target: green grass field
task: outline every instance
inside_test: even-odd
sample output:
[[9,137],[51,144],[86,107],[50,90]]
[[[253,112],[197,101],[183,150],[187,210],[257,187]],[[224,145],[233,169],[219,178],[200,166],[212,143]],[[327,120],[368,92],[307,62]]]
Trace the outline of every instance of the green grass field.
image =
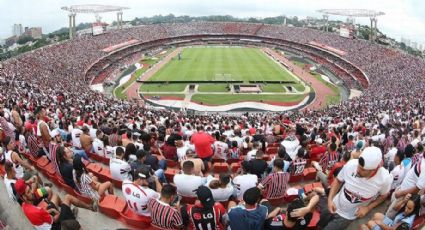
[[222,105],[239,102],[244,101],[259,101],[264,100],[262,101],[279,102],[294,102],[301,101],[306,95],[268,95],[246,94],[238,94],[234,95],[230,94],[195,94],[191,99],[191,101],[200,103],[202,102],[208,105]]
[[153,80],[220,80],[222,74],[232,78],[228,80],[241,80],[245,81],[254,80],[276,80],[293,81],[295,80],[288,71],[276,63],[259,49],[254,48],[232,47],[195,47],[191,48],[185,48],[182,52],[182,60],[179,60],[175,57],[149,79]]
[[[180,60],[176,57],[167,63],[150,78],[149,81],[242,81],[246,83],[251,80],[260,81],[264,80],[273,81],[293,81],[293,84],[286,84],[297,88],[300,92],[304,90],[304,86],[286,69],[267,56],[264,52],[257,48],[239,47],[217,47],[190,47],[184,48],[181,54],[182,59]],[[226,83],[199,83],[198,92],[203,93],[221,93],[219,94],[201,94],[195,93],[192,98],[192,101],[215,105],[219,105],[244,101],[259,101],[290,102],[303,100],[304,95],[285,95],[271,94],[267,95],[255,94],[224,94],[228,91]],[[156,92],[179,93],[183,91],[187,84],[183,83],[170,83],[166,84],[141,84],[140,91],[147,94]],[[280,84],[264,84],[263,91],[269,93],[286,93],[285,88]]]

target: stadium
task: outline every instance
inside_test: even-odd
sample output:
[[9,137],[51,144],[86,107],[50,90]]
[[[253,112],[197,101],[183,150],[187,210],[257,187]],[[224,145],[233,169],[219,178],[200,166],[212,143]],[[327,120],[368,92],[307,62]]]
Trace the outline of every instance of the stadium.
[[[425,127],[424,112],[425,62],[418,57],[365,40],[345,38],[337,34],[309,28],[242,22],[212,22],[196,21],[185,23],[165,23],[122,28],[93,36],[85,35],[34,50],[3,61],[0,67],[0,137],[2,144],[0,171],[5,182],[0,184],[0,221],[13,229],[49,229],[53,223],[89,229],[203,229],[205,223],[215,223],[216,230],[229,226],[248,226],[238,219],[237,212],[255,209],[259,214],[247,219],[260,222],[251,229],[277,229],[266,225],[265,219],[285,229],[353,229],[374,229],[395,211],[394,216],[407,215],[410,222],[394,220],[393,226],[407,225],[407,229],[421,229],[425,222],[418,198],[425,188],[425,169],[423,139]],[[47,191],[35,210],[48,210],[47,221],[39,219],[34,210],[26,212],[32,197],[28,179],[40,182],[33,191]],[[214,216],[209,222],[201,214],[184,218],[197,208],[202,209],[207,204],[200,194],[201,187],[208,187],[207,192],[216,202],[210,207]],[[254,183],[241,194],[235,178],[242,176],[255,176]],[[140,195],[149,189],[156,194],[139,209]],[[62,220],[65,208],[73,218]],[[218,199],[228,188],[231,194],[223,199]],[[194,185],[196,190],[184,191],[183,187]],[[261,172],[255,171],[257,164],[265,165]],[[405,206],[413,206],[414,211],[407,213]],[[344,203],[326,197],[344,198]],[[395,169],[406,173],[396,175]],[[183,209],[170,208],[185,205]],[[132,190],[129,184],[140,189]]]

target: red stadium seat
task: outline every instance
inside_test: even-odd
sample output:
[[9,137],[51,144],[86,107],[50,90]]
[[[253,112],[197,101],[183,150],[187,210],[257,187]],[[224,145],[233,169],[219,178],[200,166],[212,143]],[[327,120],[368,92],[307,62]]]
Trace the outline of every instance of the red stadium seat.
[[303,175],[301,174],[297,175],[290,175],[289,183],[294,183],[301,182],[303,179]]
[[227,162],[223,159],[219,158],[212,158],[212,162],[213,164],[216,163],[220,163]]
[[212,167],[213,167],[213,169],[214,173],[218,173],[227,172],[229,171],[229,165],[226,163],[214,163]]
[[86,168],[89,172],[91,172],[96,175],[97,174],[101,171],[102,171],[103,167],[100,165],[95,163],[91,163],[87,165]]
[[303,172],[304,180],[314,180],[316,178],[317,170],[313,167],[307,167],[309,168],[305,168]]
[[311,220],[309,224],[308,223],[308,227],[307,229],[313,230],[317,229],[317,225],[320,219],[320,211],[319,213],[316,209],[313,213],[312,219]]
[[57,173],[55,167],[53,163],[49,163],[49,164],[45,166],[43,171],[45,176],[49,178],[51,180],[55,177]]
[[278,148],[276,147],[268,147],[266,150],[266,154],[277,154],[278,150]]
[[116,219],[120,217],[121,213],[123,213],[126,207],[126,201],[114,195],[105,195],[99,202],[99,208],[100,212],[101,212],[108,216]]
[[229,165],[233,163],[237,163],[241,161],[240,159],[229,159],[226,161]]
[[175,168],[178,167],[179,163],[178,165],[178,162],[168,159],[166,160],[167,166],[167,167],[171,168]]
[[0,176],[3,176],[1,177],[5,176],[6,172],[4,166],[5,165],[0,165]]
[[135,213],[129,208],[127,207],[121,214],[121,216],[124,220],[126,224],[136,227],[139,229],[147,228],[150,227],[151,219],[152,218],[148,217],[140,216]]
[[304,187],[304,191],[306,194],[313,190],[314,187],[313,184],[306,184]]
[[239,163],[232,163],[230,166],[231,171],[234,173],[236,173],[239,169],[241,166],[241,164]]
[[167,168],[167,169],[164,174],[165,174],[165,176],[168,182],[171,183],[173,182],[174,175],[178,173],[181,170]]
[[106,165],[109,166],[110,162],[110,158],[105,157],[101,157],[101,162]]
[[102,169],[97,175],[95,174],[99,179],[99,180],[104,182],[105,181],[110,181],[111,179],[111,173],[109,169],[107,168],[102,168]]
[[320,182],[316,182],[312,184],[314,188],[323,188],[323,186]]
[[37,159],[36,162],[35,167],[40,170],[43,170],[44,167],[49,164],[49,159],[46,157],[41,157]]

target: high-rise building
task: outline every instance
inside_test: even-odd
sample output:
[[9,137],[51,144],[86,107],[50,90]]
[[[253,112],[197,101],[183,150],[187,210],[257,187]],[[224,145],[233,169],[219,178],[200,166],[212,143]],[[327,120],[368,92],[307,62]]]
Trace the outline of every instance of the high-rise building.
[[18,36],[18,37],[22,35],[23,33],[23,29],[22,24],[14,24],[13,27],[13,36]]
[[29,36],[35,39],[41,39],[42,37],[42,28],[40,27],[33,27],[29,28],[27,27],[26,26],[24,35]]

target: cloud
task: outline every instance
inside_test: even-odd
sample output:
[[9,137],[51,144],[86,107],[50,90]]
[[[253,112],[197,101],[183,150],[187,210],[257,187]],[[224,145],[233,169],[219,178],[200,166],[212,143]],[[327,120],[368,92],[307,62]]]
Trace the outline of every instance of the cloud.
[[[266,17],[282,15],[304,17],[309,16],[322,17],[316,10],[326,8],[364,8],[384,11],[386,15],[379,18],[378,23],[379,29],[398,40],[402,36],[425,44],[425,16],[423,12],[425,8],[425,1],[421,0],[336,0],[223,0],[200,1],[196,0],[159,0],[151,1],[129,0],[90,0],[90,4],[101,4],[127,6],[132,9],[124,11],[123,20],[130,20],[136,17],[150,16],[160,14],[190,15],[194,16],[207,15],[220,15],[227,14],[239,17]],[[40,0],[36,1],[20,0],[0,0],[0,9],[2,9],[2,20],[0,26],[0,37],[6,37],[11,35],[13,23],[20,23],[26,26],[42,26],[44,32],[50,32],[68,25],[67,12],[61,10],[59,7],[80,4],[87,4],[87,1],[79,0]],[[79,14],[76,19],[77,23],[94,21],[94,16],[89,14]],[[117,18],[113,12],[100,15],[107,22],[111,22]],[[369,18],[355,20],[363,24],[370,24]],[[331,16],[331,19],[344,19],[344,18]]]

